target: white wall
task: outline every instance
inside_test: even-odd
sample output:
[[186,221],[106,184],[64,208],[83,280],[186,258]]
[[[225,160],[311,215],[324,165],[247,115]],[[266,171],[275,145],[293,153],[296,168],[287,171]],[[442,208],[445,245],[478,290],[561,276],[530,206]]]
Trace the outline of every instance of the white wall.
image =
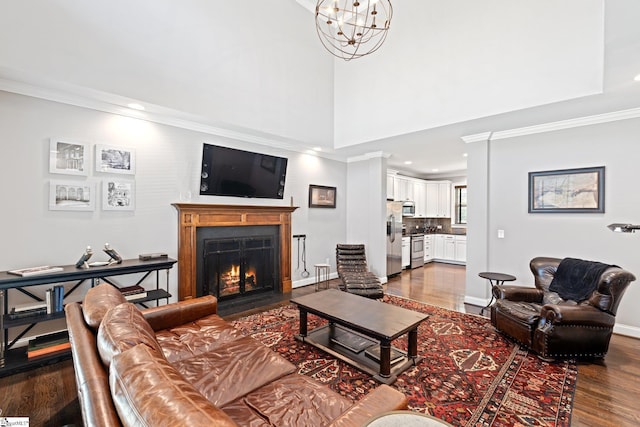
[[[637,136],[640,132],[640,119],[628,119],[608,123],[492,141],[485,157],[482,143],[470,144],[469,161],[469,232],[469,261],[486,249],[487,260],[485,265],[467,269],[467,296],[489,295],[486,283],[474,276],[483,268],[516,275],[519,284],[533,284],[533,277],[528,267],[529,261],[535,256],[573,257],[599,261],[619,265],[640,277],[640,259],[637,255],[640,243],[638,235],[613,233],[605,226],[615,222],[628,222],[636,224],[640,222],[640,194],[637,190],[637,160],[640,156],[640,147],[637,143]],[[605,166],[605,214],[528,214],[528,172],[586,167]],[[640,295],[639,285],[637,281],[630,285],[620,305],[617,318],[616,331],[640,337],[640,314],[636,308]],[[488,193],[485,205],[481,195],[474,195],[476,179],[482,180],[482,173],[488,182]],[[487,234],[476,236],[476,220],[482,222],[484,210],[488,211]],[[505,239],[497,239],[497,229],[505,230]]]
[[332,146],[333,128],[333,57],[323,50],[315,32],[312,15],[293,0],[279,0],[243,2],[216,0],[139,0],[135,2],[116,0],[87,2],[82,0],[51,0],[44,2],[3,2],[0,17],[0,66],[25,74],[132,98],[199,116],[221,126],[246,128],[315,145]]
[[[346,238],[346,164],[310,155],[284,151],[130,118],[4,92],[0,92],[0,144],[3,153],[0,175],[3,202],[0,217],[1,254],[0,271],[39,265],[67,265],[75,263],[88,244],[94,248],[94,260],[107,260],[100,250],[107,241],[126,258],[136,258],[141,252],[166,252],[173,258],[177,257],[177,210],[170,204],[181,201],[218,204],[288,205],[292,202],[299,207],[292,215],[293,234],[307,234],[307,268],[313,276],[313,263],[324,262],[329,257],[335,272],[335,261],[332,256],[336,243]],[[92,164],[88,178],[49,173],[49,137],[60,137],[90,143],[92,158],[94,144],[106,144],[126,147],[135,151],[137,158],[135,212],[102,211],[99,198],[94,212],[50,211],[48,206],[50,180],[92,181],[98,183],[110,175],[95,172]],[[200,163],[203,142],[211,143],[282,156],[289,158],[284,200],[204,196],[198,196]],[[338,188],[336,209],[308,209],[308,184],[330,185]],[[177,291],[177,273],[173,268],[170,289],[176,301]],[[293,269],[296,269],[297,247],[294,240],[292,248]],[[301,269],[292,276],[294,282],[302,280]]]
[[448,2],[433,0],[394,2],[394,13],[386,43],[374,54],[355,61],[336,61],[335,106],[335,147],[340,147],[525,108],[602,92],[604,49],[604,0],[528,1],[494,0],[479,2],[469,0]]

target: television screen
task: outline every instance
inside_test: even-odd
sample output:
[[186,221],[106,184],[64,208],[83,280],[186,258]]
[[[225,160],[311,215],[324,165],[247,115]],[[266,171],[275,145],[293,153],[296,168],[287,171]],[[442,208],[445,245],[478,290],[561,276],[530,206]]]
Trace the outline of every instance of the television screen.
[[287,162],[285,158],[207,144],[203,144],[200,195],[210,195],[282,199],[284,195],[284,190]]

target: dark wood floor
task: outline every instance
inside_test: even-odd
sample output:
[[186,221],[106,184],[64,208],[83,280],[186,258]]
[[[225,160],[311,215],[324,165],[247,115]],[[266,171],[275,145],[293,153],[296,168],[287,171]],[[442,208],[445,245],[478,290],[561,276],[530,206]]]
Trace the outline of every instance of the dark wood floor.
[[[640,397],[640,340],[614,335],[611,341],[609,353],[603,361],[579,362],[579,371],[571,426],[640,426],[640,412],[637,408]],[[0,408],[3,416],[30,416],[30,426],[51,426],[56,427],[73,424],[82,425],[76,393],[72,364],[70,360],[0,379]],[[386,292],[454,310],[478,314],[481,308],[464,304],[465,268],[446,264],[429,264],[423,268],[407,271],[389,281]],[[315,291],[312,286],[294,289],[293,295],[297,296]],[[331,286],[335,287],[337,281],[332,281]]]

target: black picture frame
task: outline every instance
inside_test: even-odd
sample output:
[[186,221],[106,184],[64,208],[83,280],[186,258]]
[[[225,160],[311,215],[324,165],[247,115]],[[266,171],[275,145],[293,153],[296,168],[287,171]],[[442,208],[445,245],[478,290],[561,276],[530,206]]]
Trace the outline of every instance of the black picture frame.
[[528,213],[605,213],[605,166],[533,172],[528,173]]
[[336,208],[336,187],[325,186],[315,185],[309,185],[309,202],[308,206],[315,208]]

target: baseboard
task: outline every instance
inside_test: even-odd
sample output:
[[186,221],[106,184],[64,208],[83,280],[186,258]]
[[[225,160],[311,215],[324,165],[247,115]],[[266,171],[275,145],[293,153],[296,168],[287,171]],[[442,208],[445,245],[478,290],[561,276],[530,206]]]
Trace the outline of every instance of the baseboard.
[[622,324],[615,324],[614,327],[614,333],[621,335],[627,336],[640,339],[640,327],[631,326]]
[[485,307],[489,304],[491,300],[490,299],[486,299],[468,296],[465,296],[464,301],[464,303],[481,307]]
[[[301,287],[315,284],[316,279],[314,275],[309,277],[298,280],[292,282],[292,287],[293,289]],[[337,272],[334,272],[329,274],[329,280],[330,280],[338,278],[338,276]]]

